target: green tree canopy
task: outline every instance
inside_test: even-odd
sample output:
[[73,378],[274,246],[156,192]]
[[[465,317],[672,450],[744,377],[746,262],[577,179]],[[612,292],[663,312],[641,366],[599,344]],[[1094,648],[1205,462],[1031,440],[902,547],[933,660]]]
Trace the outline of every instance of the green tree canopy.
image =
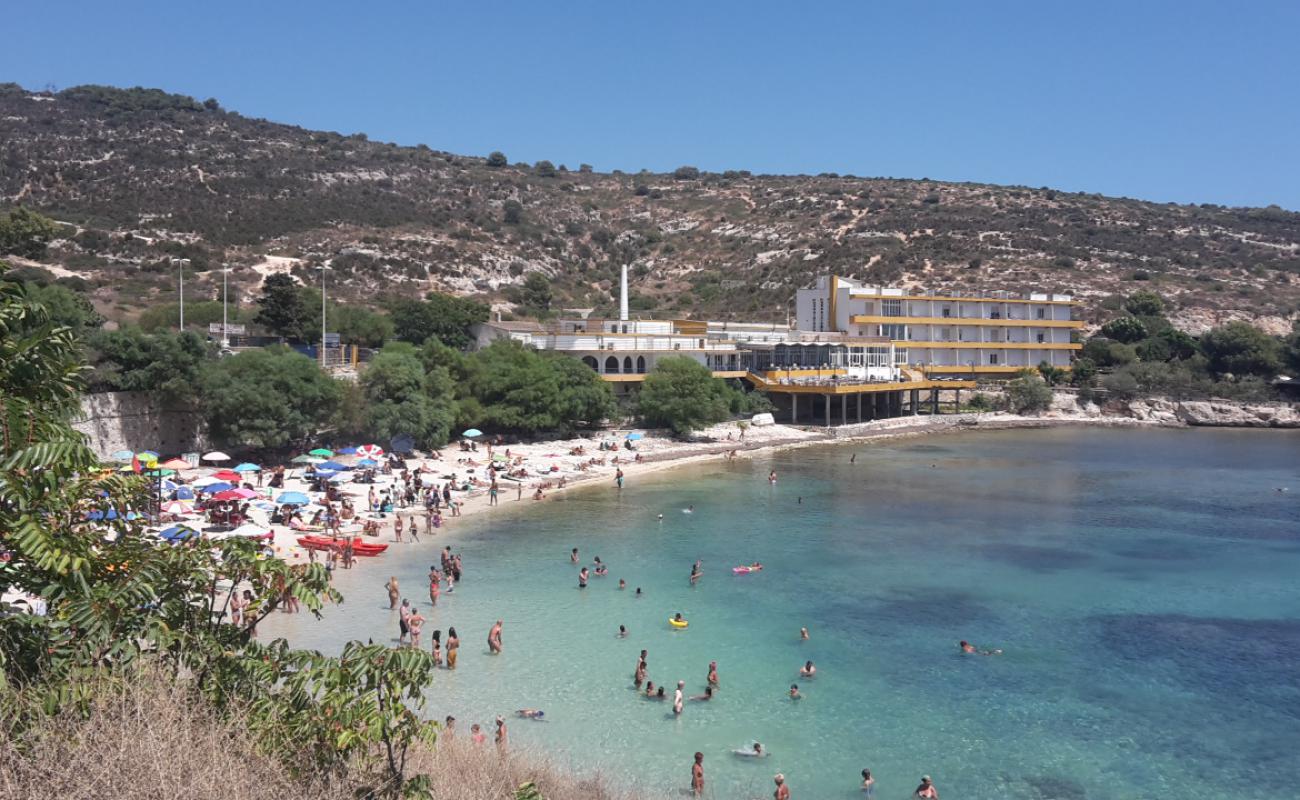
[[1129,316],[1122,316],[1107,322],[1100,330],[1101,336],[1126,344],[1132,344],[1140,341],[1147,337],[1148,331],[1145,325],[1135,317]]
[[1099,367],[1119,366],[1136,360],[1136,350],[1132,346],[1102,337],[1092,337],[1085,344],[1080,354],[1082,358],[1087,358]]
[[1253,375],[1263,377],[1274,377],[1281,369],[1281,351],[1278,341],[1248,323],[1234,321],[1206,332],[1200,339],[1201,348],[1208,360],[1209,369],[1218,375],[1231,374],[1238,376]]
[[1134,293],[1124,300],[1124,308],[1127,312],[1137,317],[1150,316],[1163,316],[1165,308],[1164,300],[1154,292],[1143,290]]
[[1013,413],[1022,414],[1034,413],[1048,409],[1051,405],[1054,393],[1041,376],[1025,369],[1020,376],[1008,382],[1006,388],[1008,407]]
[[398,436],[411,436],[420,447],[438,447],[447,443],[455,417],[454,388],[445,368],[439,367],[426,374],[415,346],[408,343],[398,342],[387,345],[366,368],[361,377],[360,382],[365,402],[364,415],[366,432],[377,441],[386,443]]
[[488,321],[489,306],[469,299],[435,293],[430,293],[424,301],[409,299],[397,299],[390,302],[389,309],[397,339],[420,345],[431,337],[435,337],[445,344],[458,349],[466,349],[472,340],[470,329],[472,325]]
[[561,398],[560,375],[550,360],[544,358],[536,351],[510,339],[500,339],[470,356],[473,365],[469,379],[468,391],[482,407],[482,425],[493,429],[523,432],[549,431],[564,427],[567,422]]
[[[187,329],[194,327],[206,332],[210,324],[222,322],[223,316],[223,304],[218,300],[192,300],[185,301],[185,320]],[[172,329],[179,321],[179,303],[165,303],[157,305],[152,305],[142,313],[138,320],[139,327],[146,332],[150,333]],[[244,321],[244,316],[239,305],[228,305],[225,311],[227,321],[232,324]]]
[[9,210],[7,214],[0,216],[0,255],[10,254],[35,259],[43,256],[49,242],[58,235],[59,227],[53,220],[20,206]]
[[310,318],[310,312],[304,302],[301,287],[295,279],[286,273],[269,275],[264,280],[260,296],[257,301],[259,309],[253,321],[275,335],[294,341],[302,341],[308,330],[307,323]]
[[340,388],[311,359],[284,346],[242,352],[232,357],[208,363],[201,373],[200,388],[211,435],[219,444],[270,447],[309,442],[331,421],[340,400]]
[[200,368],[209,355],[207,343],[193,332],[176,333],[164,332],[149,334],[137,328],[126,328],[115,331],[100,331],[89,338],[88,346],[92,368],[89,379],[90,391],[141,391],[158,393],[169,399],[192,399],[197,391]]
[[31,301],[44,306],[52,321],[70,328],[74,333],[81,334],[88,330],[101,327],[105,320],[95,309],[86,295],[56,283],[42,285],[30,284],[26,288]]
[[609,384],[592,369],[576,359],[562,354],[546,354],[545,358],[557,375],[559,387],[558,414],[562,428],[571,428],[575,423],[584,422],[590,425],[597,425],[603,420],[615,417],[618,407]]
[[654,369],[646,378],[638,399],[638,410],[646,425],[670,427],[677,434],[685,434],[728,419],[730,414],[729,396],[724,382],[713,377],[709,369],[693,359],[682,356],[671,356],[659,360]]
[[486,158],[486,164],[488,167],[499,168],[507,166],[508,162],[506,155],[500,151],[494,151]]

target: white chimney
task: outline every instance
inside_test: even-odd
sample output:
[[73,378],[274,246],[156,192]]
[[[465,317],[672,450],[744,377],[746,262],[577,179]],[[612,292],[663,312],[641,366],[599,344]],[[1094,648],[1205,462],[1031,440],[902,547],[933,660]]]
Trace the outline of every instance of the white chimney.
[[620,321],[626,321],[629,319],[628,278],[627,266],[623,265],[621,275],[620,304]]

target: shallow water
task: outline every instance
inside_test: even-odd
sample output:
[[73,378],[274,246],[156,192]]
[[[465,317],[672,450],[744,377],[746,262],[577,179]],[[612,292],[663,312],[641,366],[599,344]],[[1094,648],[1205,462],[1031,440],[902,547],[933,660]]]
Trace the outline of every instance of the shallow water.
[[[887,445],[810,448],[630,479],[625,490],[586,489],[544,506],[506,499],[501,509],[461,525],[477,532],[455,540],[466,561],[465,581],[430,614],[424,577],[442,543],[394,546],[380,562],[339,576],[347,602],[321,620],[275,615],[263,635],[287,635],[295,645],[336,652],[347,638],[395,640],[397,624],[381,586],[391,572],[431,619],[425,631],[455,625],[464,643],[457,672],[440,671],[429,691],[431,713],[456,715],[461,730],[525,706],[545,709],[548,722],[510,721],[512,745],[537,747],[660,796],[686,788],[693,751],[703,751],[710,797],[771,797],[773,773],[785,772],[795,798],[858,798],[859,770],[869,766],[877,778],[877,798],[902,800],[929,773],[945,797],[1050,799],[1297,796],[1300,774],[1300,433],[1065,429],[959,435]],[[701,693],[709,660],[718,660],[722,689],[710,703],[689,703],[682,717],[633,693],[630,676],[641,648],[649,649],[649,679]],[[611,574],[579,592],[568,551],[611,564]],[[495,618],[504,618],[505,655],[487,655],[485,634]],[[960,656],[956,643],[960,638],[1006,651],[997,657]],[[760,762],[729,755],[757,738],[773,754]],[[729,567],[755,559],[767,565],[761,574],[733,577]],[[693,589],[686,578],[694,558],[704,559],[706,575]],[[677,610],[690,620],[689,630],[673,631],[665,622]],[[797,667],[812,658],[818,677],[800,680]],[[796,704],[785,696],[794,681],[806,696]]]

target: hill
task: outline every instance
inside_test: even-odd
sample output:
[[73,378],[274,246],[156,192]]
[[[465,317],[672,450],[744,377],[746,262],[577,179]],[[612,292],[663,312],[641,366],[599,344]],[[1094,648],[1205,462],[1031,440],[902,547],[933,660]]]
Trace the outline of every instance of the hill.
[[[315,283],[314,266],[330,264],[330,295],[364,300],[436,290],[481,296],[508,312],[516,305],[614,309],[619,266],[632,266],[634,311],[661,315],[784,320],[794,289],[827,271],[872,282],[967,290],[1000,288],[1073,292],[1087,302],[1087,318],[1095,320],[1116,303],[1108,297],[1150,287],[1172,301],[1175,324],[1194,333],[1229,319],[1248,319],[1276,334],[1287,330],[1300,305],[1300,214],[1282,210],[1165,204],[1035,188],[845,176],[760,176],[738,171],[711,175],[686,166],[670,174],[607,174],[543,162],[529,165],[370,141],[363,135],[313,131],[227,112],[217,103],[151,90],[84,86],[48,94],[0,84],[0,205],[24,204],[72,225],[39,265],[90,290],[100,311],[110,318],[130,318],[152,304],[174,301],[173,255],[193,260],[186,296],[216,292],[222,264],[230,264],[233,292],[246,294],[268,273],[286,270]],[[521,284],[534,271],[551,278],[551,298],[528,296]]]

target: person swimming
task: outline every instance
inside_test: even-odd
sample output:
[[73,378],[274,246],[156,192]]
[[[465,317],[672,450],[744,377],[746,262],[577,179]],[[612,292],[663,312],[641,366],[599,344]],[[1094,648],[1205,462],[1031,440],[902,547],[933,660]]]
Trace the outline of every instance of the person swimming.
[[690,579],[691,584],[695,584],[699,580],[702,575],[702,560],[697,559],[691,568]]
[[788,696],[793,700],[798,700],[802,698],[797,684],[792,684],[789,691]]
[[619,578],[618,589],[620,590],[626,590],[626,580]]
[[641,587],[637,587],[635,591],[635,596],[639,598],[640,597],[642,596],[642,591]]
[[571,550],[570,559],[571,563],[577,564],[579,561],[579,551],[576,547]]
[[706,688],[704,693],[691,696],[689,700],[697,702],[705,702],[713,699],[713,686],[706,687]]
[[690,505],[687,509],[682,509],[682,513],[687,514],[692,514],[694,510],[694,506]]
[[816,676],[816,667],[810,659],[800,670],[800,675],[806,678],[810,678]]
[[515,712],[517,717],[530,719],[538,721],[544,721],[544,711],[535,709],[520,709]]
[[994,655],[1000,655],[1003,651],[1000,649],[978,650],[974,645],[965,640],[958,642],[962,653],[967,654]]
[[806,627],[801,627],[800,634],[800,640],[807,640],[810,638],[808,630]]
[[932,781],[930,776],[926,775],[921,778],[921,783],[914,792],[914,797],[923,800],[939,800],[939,794]]
[[760,742],[754,741],[750,747],[736,749],[731,752],[737,756],[748,758],[764,758],[769,755],[768,751],[764,749]]
[[619,625],[619,631],[616,638],[625,638],[629,635],[624,625]]

